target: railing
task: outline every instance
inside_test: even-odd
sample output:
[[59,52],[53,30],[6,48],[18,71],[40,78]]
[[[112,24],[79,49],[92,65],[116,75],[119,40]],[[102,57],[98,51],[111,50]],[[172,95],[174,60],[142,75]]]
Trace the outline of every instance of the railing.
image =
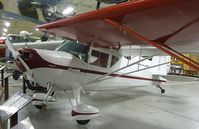
[[[11,111],[4,108],[0,108],[0,119],[1,117],[0,124],[0,129],[8,129],[8,119],[10,119],[10,128],[13,129],[17,129],[18,121],[18,111],[22,109],[24,107],[29,103],[32,101],[32,97],[26,95],[22,93],[18,92],[15,94],[9,99],[9,77],[10,77],[14,74],[10,73],[5,73],[5,71],[6,67],[2,65],[0,66],[1,78],[1,84],[0,91],[1,91],[0,95],[0,99],[2,99],[4,94],[4,101],[6,102],[0,106],[4,107],[4,104],[9,108],[13,108],[18,109],[14,112],[9,112]],[[28,125],[24,125],[22,126],[26,126],[26,128],[34,129],[29,119],[22,120],[24,121],[28,121],[29,124]],[[26,101],[25,102],[21,102],[20,99],[26,99]],[[17,98],[15,101],[15,96]],[[13,98],[14,100],[12,100]],[[21,124],[20,122],[19,124]]]

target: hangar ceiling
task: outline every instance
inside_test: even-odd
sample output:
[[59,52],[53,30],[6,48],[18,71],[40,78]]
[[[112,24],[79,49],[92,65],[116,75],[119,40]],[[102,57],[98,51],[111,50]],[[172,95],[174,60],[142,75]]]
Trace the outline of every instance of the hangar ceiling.
[[[33,23],[28,21],[22,20],[17,20],[11,19],[13,20],[6,19],[8,20],[2,19],[0,19],[0,35],[4,34],[2,33],[11,34],[19,34],[20,32],[20,31],[24,30],[30,32],[31,34],[32,32],[34,36],[40,36],[44,33],[36,31],[35,28],[36,24]],[[10,22],[10,26],[8,27],[7,28],[8,31],[6,32],[4,32],[5,27],[6,29],[5,25],[5,22]]]
[[[34,36],[40,36],[44,33],[39,32],[35,30],[35,27],[37,24],[31,22],[26,19],[21,18],[15,19],[17,18],[12,18],[4,17],[3,15],[0,20],[0,35],[3,35],[3,33],[10,34],[18,34],[23,30],[33,33]],[[48,0],[52,2],[61,1],[62,1],[60,5],[63,7],[64,6],[72,5],[76,11],[76,15],[89,11],[94,10],[96,9],[97,1],[95,0]],[[18,2],[16,2],[20,0],[2,0],[1,1],[4,7],[3,11],[9,11],[9,12],[21,15],[19,10],[18,7]],[[44,21],[42,10],[39,8],[35,8],[38,14],[39,19],[43,21]],[[36,1],[36,2],[40,1],[44,2],[48,2],[49,1],[42,0],[29,0],[30,1]],[[10,22],[10,26],[9,27],[5,27],[5,22]],[[108,6],[111,6],[108,4],[101,4],[101,8]],[[4,28],[7,28],[7,32],[4,31]],[[29,1],[28,0],[25,0],[25,1]],[[17,17],[19,16],[14,16]],[[23,0],[21,0],[22,2]],[[0,15],[2,16],[2,14]]]

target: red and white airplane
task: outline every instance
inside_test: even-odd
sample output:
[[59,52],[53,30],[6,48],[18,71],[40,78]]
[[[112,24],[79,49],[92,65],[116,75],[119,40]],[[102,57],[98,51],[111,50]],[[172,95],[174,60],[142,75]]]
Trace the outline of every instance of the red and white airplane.
[[[55,51],[25,48],[19,49],[17,52],[14,47],[8,42],[6,42],[7,46],[13,53],[16,64],[26,77],[38,83],[42,86],[49,88],[48,93],[43,97],[42,101],[35,101],[35,104],[46,104],[51,101],[51,93],[55,91],[54,96],[60,90],[72,90],[76,101],[75,105],[71,102],[72,107],[72,115],[79,124],[86,124],[94,117],[99,116],[99,110],[95,107],[80,103],[80,94],[88,89],[101,88],[104,86],[112,85],[117,86],[131,86],[150,85],[154,83],[159,86],[159,87],[163,93],[165,91],[158,85],[166,81],[159,78],[153,78],[152,73],[148,70],[150,69],[143,66],[139,66],[139,63],[147,59],[136,60],[132,63],[127,64],[128,60],[121,56],[119,52],[120,47],[126,45],[150,45],[154,46],[168,54],[187,64],[197,70],[199,70],[199,64],[191,60],[179,52],[185,50],[192,53],[199,53],[199,27],[199,0],[134,0],[131,1],[112,6],[83,14],[51,23],[38,26],[40,30],[61,36],[70,39],[75,40],[63,44]],[[34,95],[34,99],[41,99],[41,94]]]

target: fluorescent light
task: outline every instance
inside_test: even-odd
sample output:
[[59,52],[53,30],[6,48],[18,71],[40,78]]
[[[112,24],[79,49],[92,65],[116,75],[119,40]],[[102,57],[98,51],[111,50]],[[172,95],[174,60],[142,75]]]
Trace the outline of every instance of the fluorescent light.
[[5,34],[7,33],[2,33],[3,36],[7,35]]
[[74,10],[74,8],[70,6],[69,6],[65,8],[62,13],[63,15],[67,15],[73,12]]
[[7,22],[4,23],[6,27],[9,27],[10,26],[10,22],[5,21]]
[[7,28],[3,28],[3,31],[6,32],[9,30]]

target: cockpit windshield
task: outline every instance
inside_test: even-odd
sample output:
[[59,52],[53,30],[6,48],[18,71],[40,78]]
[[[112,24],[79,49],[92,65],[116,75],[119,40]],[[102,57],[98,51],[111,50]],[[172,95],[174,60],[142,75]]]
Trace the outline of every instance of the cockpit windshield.
[[65,41],[60,45],[61,46],[57,48],[57,51],[63,51],[69,53],[82,60],[85,62],[88,62],[88,55],[89,47],[85,45],[78,43],[75,41]]

